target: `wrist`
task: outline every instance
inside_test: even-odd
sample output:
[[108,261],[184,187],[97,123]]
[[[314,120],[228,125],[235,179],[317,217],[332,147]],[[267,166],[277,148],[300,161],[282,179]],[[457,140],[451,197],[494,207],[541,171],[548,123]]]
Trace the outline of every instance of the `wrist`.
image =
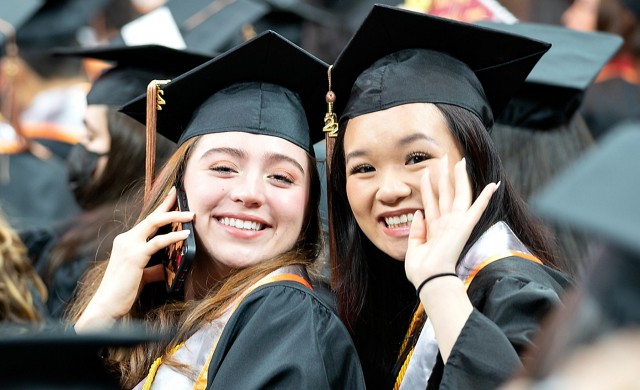
[[416,289],[416,294],[418,298],[420,297],[420,293],[427,284],[437,279],[444,278],[453,277],[457,278],[458,277],[456,273],[452,272],[444,272],[440,273],[432,274],[421,281],[418,285]]
[[96,331],[111,328],[116,321],[116,319],[109,315],[97,305],[91,301],[73,327],[77,333]]

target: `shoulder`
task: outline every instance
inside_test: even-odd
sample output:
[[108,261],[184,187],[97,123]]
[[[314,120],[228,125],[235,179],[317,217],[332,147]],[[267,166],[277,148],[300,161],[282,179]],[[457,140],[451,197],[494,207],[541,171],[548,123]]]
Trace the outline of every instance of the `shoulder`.
[[468,293],[475,307],[481,307],[486,300],[494,298],[499,300],[521,296],[525,298],[534,300],[543,299],[558,302],[565,289],[571,286],[572,282],[569,276],[557,270],[521,257],[511,256],[494,262],[488,265],[479,272],[469,287]]
[[296,311],[310,311],[315,316],[326,316],[333,317],[335,314],[331,307],[313,290],[299,283],[292,281],[280,281],[261,286],[252,291],[241,303],[238,307],[237,311],[247,311],[252,312],[260,310],[261,307],[266,307],[278,311],[285,310],[292,313]]
[[482,269],[471,284],[470,289],[485,284],[499,281],[506,278],[520,281],[524,283],[533,282],[539,283],[545,285],[558,291],[562,291],[572,283],[571,279],[567,274],[555,269],[518,256],[512,256],[493,262]]

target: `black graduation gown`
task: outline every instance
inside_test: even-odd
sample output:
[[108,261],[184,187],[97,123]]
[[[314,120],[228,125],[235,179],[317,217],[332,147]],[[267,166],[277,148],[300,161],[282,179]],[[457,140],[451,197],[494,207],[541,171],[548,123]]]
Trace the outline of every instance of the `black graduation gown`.
[[532,338],[539,328],[540,321],[552,308],[561,303],[560,299],[564,291],[571,283],[566,275],[553,269],[519,257],[509,257],[492,263],[481,270],[470,285],[468,292],[474,309],[462,330],[445,366],[439,354],[428,384],[427,389],[495,389],[512,376],[521,365],[521,359],[519,355],[532,345]]
[[356,350],[346,329],[335,313],[327,306],[309,289],[295,282],[283,281],[260,286],[244,299],[227,322],[209,366],[207,389],[266,389],[270,388],[287,389],[365,389],[364,379]]

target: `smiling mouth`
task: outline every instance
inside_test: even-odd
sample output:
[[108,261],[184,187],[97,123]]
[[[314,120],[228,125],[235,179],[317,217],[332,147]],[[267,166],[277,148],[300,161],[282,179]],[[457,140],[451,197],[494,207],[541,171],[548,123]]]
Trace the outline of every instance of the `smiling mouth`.
[[396,228],[410,227],[412,221],[414,216],[413,213],[409,213],[403,214],[397,216],[385,217],[383,219],[386,227],[393,229]]
[[258,231],[262,230],[266,227],[263,224],[253,221],[244,220],[236,218],[221,217],[217,219],[221,224],[239,229],[245,230]]

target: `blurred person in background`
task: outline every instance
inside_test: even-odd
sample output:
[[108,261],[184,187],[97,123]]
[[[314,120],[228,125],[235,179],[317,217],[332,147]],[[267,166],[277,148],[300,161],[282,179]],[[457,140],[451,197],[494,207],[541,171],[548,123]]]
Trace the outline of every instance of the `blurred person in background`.
[[[67,221],[42,250],[37,262],[37,268],[48,286],[50,298],[48,304],[52,317],[60,318],[70,301],[79,279],[89,268],[106,259],[114,237],[124,231],[130,219],[137,217],[140,205],[130,200],[143,188],[145,174],[146,140],[145,126],[116,110],[128,101],[146,92],[147,83],[154,79],[170,79],[205,62],[213,57],[190,52],[177,50],[157,45],[113,47],[68,51],[66,55],[100,59],[114,64],[95,81],[87,97],[88,106],[85,116],[88,136],[73,149],[68,158],[69,182],[77,201],[84,211],[77,217]],[[159,169],[175,149],[175,144],[163,137],[157,137],[155,167]]]
[[0,209],[0,322],[21,325],[32,325],[44,322],[47,317],[47,310],[45,304],[47,297],[46,287],[32,266],[25,247],[17,233],[12,228],[2,214]]
[[[552,43],[551,49],[542,57],[525,82],[498,118],[491,132],[492,137],[508,175],[516,188],[527,202],[532,194],[572,163],[595,143],[581,115],[578,111],[586,90],[601,70],[622,44],[622,38],[613,34],[593,32],[581,32],[557,26],[529,23],[504,24],[481,23],[486,26]],[[574,228],[555,223],[549,225],[562,251],[559,266],[577,280],[583,274],[590,251],[596,243],[593,237]]]
[[563,13],[563,24],[569,28],[582,31],[599,31],[613,33],[621,36],[624,40],[624,44],[612,59],[601,72],[593,85],[587,90],[581,112],[593,136],[597,140],[615,125],[628,120],[635,120],[640,119],[640,87],[638,75],[638,67],[640,56],[640,31],[638,22],[640,17],[640,3],[636,0],[575,0],[569,8]]
[[504,389],[514,390],[521,389],[634,389],[640,386],[637,369],[640,358],[640,240],[640,183],[637,179],[637,168],[640,164],[640,123],[618,125],[603,138],[598,147],[589,151],[575,164],[564,171],[534,196],[532,204],[538,213],[548,219],[560,221],[598,235],[604,243],[594,255],[594,261],[582,283],[565,297],[566,307],[554,313],[548,320],[537,337],[539,348],[530,351],[523,370]]

